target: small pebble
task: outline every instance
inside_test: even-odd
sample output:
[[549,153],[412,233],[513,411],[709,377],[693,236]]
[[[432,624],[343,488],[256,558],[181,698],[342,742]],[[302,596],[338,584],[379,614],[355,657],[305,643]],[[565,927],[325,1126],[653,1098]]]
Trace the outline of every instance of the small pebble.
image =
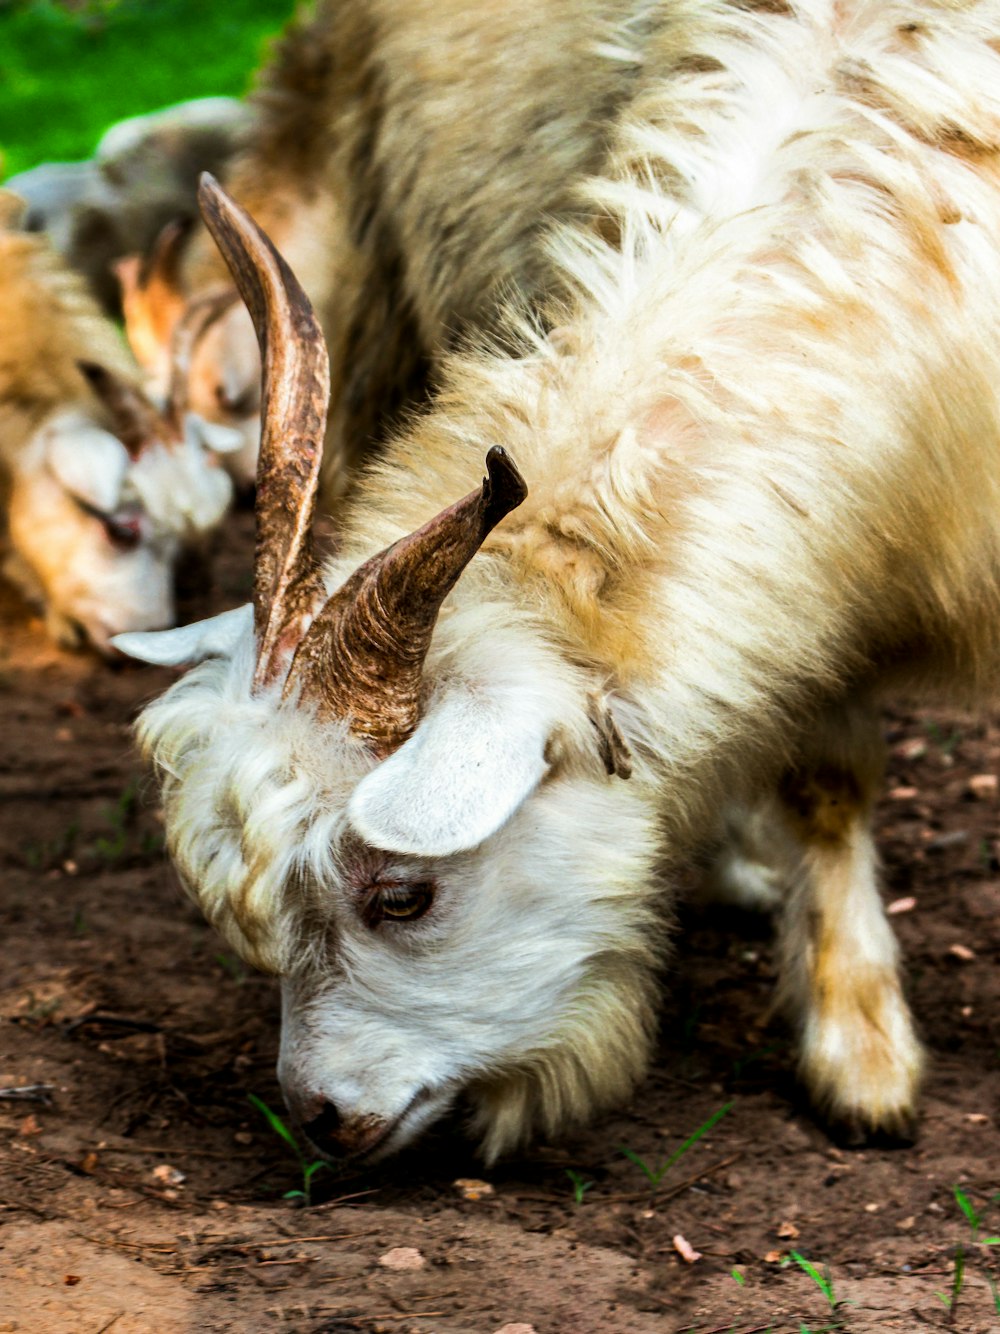
[[888,915],[897,915],[913,911],[917,905],[916,897],[906,896],[894,900],[887,906],[886,911]]
[[160,1184],[174,1186],[182,1184],[186,1179],[185,1174],[175,1167],[168,1164],[161,1164],[152,1170],[152,1178]]
[[917,788],[908,786],[899,786],[889,790],[887,795],[890,800],[902,801],[911,800],[917,797],[919,791]]
[[410,1247],[397,1247],[389,1250],[379,1258],[378,1263],[381,1267],[396,1271],[408,1271],[419,1270],[425,1267],[426,1263],[425,1257],[418,1249]]
[[948,953],[963,962],[970,962],[976,958],[974,951],[964,945],[956,943],[949,947]]
[[896,1229],[900,1231],[910,1231],[915,1225],[916,1220],[915,1216],[910,1216],[901,1220],[896,1223]]
[[779,1238],[790,1240],[797,1239],[800,1235],[799,1229],[790,1221],[785,1221],[780,1224],[776,1231]]
[[988,799],[996,796],[998,791],[998,776],[991,773],[985,773],[971,776],[967,784],[967,790],[975,798],[981,800]]
[[496,1330],[493,1334],[538,1334],[532,1325],[523,1323],[508,1323]]
[[459,1178],[452,1183],[454,1187],[464,1199],[474,1201],[495,1195],[495,1189],[489,1182],[471,1178]]
[[677,1233],[673,1236],[672,1241],[673,1247],[686,1263],[692,1264],[701,1259],[702,1257],[701,1253],[695,1250],[682,1234]]

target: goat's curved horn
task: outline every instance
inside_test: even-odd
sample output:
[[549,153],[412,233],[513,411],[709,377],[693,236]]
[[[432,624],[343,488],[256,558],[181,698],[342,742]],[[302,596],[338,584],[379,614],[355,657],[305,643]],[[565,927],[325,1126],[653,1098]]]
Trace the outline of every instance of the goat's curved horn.
[[192,230],[192,217],[174,219],[166,223],[158,234],[146,260],[141,264],[138,276],[138,287],[147,292],[158,288],[172,294],[179,291],[180,263]]
[[171,426],[178,434],[183,435],[183,417],[189,406],[191,365],[198,346],[210,327],[220,319],[240,299],[237,290],[230,288],[222,288],[199,297],[190,302],[174,328],[171,340],[171,368],[169,388],[164,413]]
[[163,424],[155,409],[140,389],[121,376],[102,365],[85,361],[77,361],[78,368],[110,416],[114,431],[132,457],[136,458],[146,446],[163,436]]
[[495,525],[524,499],[528,491],[515,465],[504,450],[495,446],[487,456],[488,475],[482,486],[361,566],[326,603],[299,645],[285,687],[286,695],[298,687],[302,701],[314,704],[321,719],[347,718],[353,732],[369,741],[380,756],[388,755],[412,733],[418,723],[421,672],[440,607],[461,573]]
[[307,297],[291,271],[263,232],[207,172],[202,175],[198,196],[203,217],[227,263],[252,318],[260,346],[263,369],[260,453],[257,478],[257,532],[253,601],[258,653],[254,684],[257,688],[277,678],[284,660],[297,645],[323,591],[312,547],[311,533],[329,394],[329,362],[322,334]]

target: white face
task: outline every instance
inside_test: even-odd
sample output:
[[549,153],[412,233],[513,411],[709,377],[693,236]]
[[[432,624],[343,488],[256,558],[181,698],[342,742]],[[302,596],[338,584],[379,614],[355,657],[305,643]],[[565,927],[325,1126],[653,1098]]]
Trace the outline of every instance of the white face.
[[[539,1127],[551,1133],[626,1095],[645,1065],[652,1026],[651,983],[662,935],[650,897],[657,847],[648,788],[607,776],[587,717],[570,714],[552,766],[544,758],[552,720],[510,675],[499,687],[441,682],[414,737],[378,765],[338,724],[319,729],[310,714],[272,696],[247,697],[253,638],[228,659],[205,663],[148,710],[141,725],[147,749],[168,774],[164,791],[168,839],[182,876],[206,913],[249,959],[283,975],[283,1015],[279,1076],[289,1109],[318,1151],[334,1158],[382,1156],[400,1149],[462,1096],[472,1104],[475,1129],[487,1158],[513,1146]],[[183,657],[198,656],[192,628],[163,636],[127,636],[121,649],[164,662],[172,639]],[[246,632],[236,613],[230,613],[235,636]],[[217,636],[212,651],[228,654],[230,646]]]
[[[530,1072],[544,1069],[557,1053],[580,1064],[579,1076],[601,1104],[610,1088],[624,1096],[645,1056],[645,989],[657,932],[640,898],[622,897],[621,886],[644,874],[648,835],[636,828],[635,812],[623,791],[609,798],[606,781],[557,778],[535,792],[507,824],[480,847],[446,858],[410,858],[384,853],[353,840],[340,853],[344,876],[321,890],[329,952],[313,966],[283,980],[283,1017],[278,1076],[293,1117],[321,1153],[384,1156],[410,1142],[461,1095],[470,1093],[490,1155],[525,1134],[523,1099],[540,1097]],[[630,954],[632,971],[622,977],[621,960]],[[502,1125],[482,1114],[491,1103]]]
[[44,607],[50,631],[58,641],[77,648],[87,642],[101,652],[110,653],[110,639],[120,632],[168,627],[174,623],[174,572],[182,547],[220,521],[232,496],[228,479],[190,422],[187,440],[175,446],[152,445],[134,461],[119,440],[78,412],[65,412],[47,421],[22,453],[10,483],[9,530],[13,554],[11,573]]

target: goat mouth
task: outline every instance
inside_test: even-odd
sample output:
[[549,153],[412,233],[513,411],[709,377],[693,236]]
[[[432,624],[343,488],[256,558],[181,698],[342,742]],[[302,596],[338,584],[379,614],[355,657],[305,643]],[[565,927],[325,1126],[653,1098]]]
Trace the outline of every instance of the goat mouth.
[[303,1131],[313,1148],[327,1161],[355,1168],[375,1163],[391,1156],[414,1138],[428,1124],[447,1110],[451,1095],[443,1090],[425,1087],[418,1090],[398,1115],[386,1124],[374,1141],[366,1146],[337,1154],[316,1141],[307,1131]]

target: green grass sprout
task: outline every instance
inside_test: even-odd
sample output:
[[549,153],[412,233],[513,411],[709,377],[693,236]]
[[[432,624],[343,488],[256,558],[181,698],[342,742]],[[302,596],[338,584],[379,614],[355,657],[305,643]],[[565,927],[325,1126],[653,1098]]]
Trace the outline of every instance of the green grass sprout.
[[823,1274],[804,1256],[799,1252],[794,1250],[789,1253],[791,1258],[801,1267],[821,1290],[831,1310],[835,1310],[838,1304],[834,1293],[832,1281],[828,1271]]
[[252,1093],[248,1093],[248,1100],[265,1118],[273,1131],[290,1147],[299,1165],[302,1175],[302,1187],[284,1192],[283,1199],[301,1199],[306,1207],[311,1206],[311,1190],[313,1178],[320,1170],[330,1168],[324,1160],[310,1160],[282,1118],[261,1099]]
[[717,1110],[680,1145],[659,1168],[652,1168],[633,1150],[623,1145],[617,1145],[618,1150],[643,1172],[655,1190],[669,1170],[693,1145],[713,1128],[732,1108],[734,1102],[730,1101]]
[[[949,1323],[954,1324],[959,1300],[962,1291],[969,1255],[965,1244],[960,1243],[954,1250],[954,1268],[950,1293],[935,1291],[936,1295],[949,1311]],[[977,1211],[969,1198],[959,1185],[953,1185],[953,1195],[969,1226],[971,1233],[970,1246],[977,1247],[1000,1245],[1000,1236],[980,1237],[984,1217]],[[1000,1315],[1000,1286],[987,1264],[985,1272],[995,1311]],[[995,1201],[1000,1201],[1000,1194],[993,1197]]]
[[582,1174],[570,1169],[566,1169],[566,1174],[572,1182],[574,1203],[578,1205],[582,1204],[586,1192],[592,1188],[596,1183],[592,1180],[586,1180]]

